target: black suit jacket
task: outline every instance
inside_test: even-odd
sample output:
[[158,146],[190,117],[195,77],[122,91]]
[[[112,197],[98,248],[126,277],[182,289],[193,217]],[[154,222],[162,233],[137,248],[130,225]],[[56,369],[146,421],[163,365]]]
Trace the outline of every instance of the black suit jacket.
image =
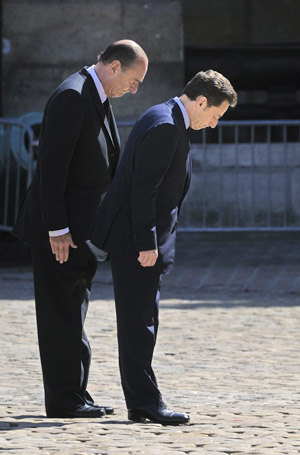
[[96,220],[91,231],[91,239],[92,243],[119,258],[136,265],[139,251],[144,251],[158,248],[159,256],[155,266],[163,273],[170,270],[174,260],[176,230],[180,207],[189,187],[191,172],[191,161],[189,151],[189,140],[182,113],[176,102],[172,99],[165,103],[151,107],[142,116],[136,123],[128,139],[125,150],[113,182],[97,212]]
[[32,183],[23,200],[13,232],[15,236],[24,242],[38,246],[49,246],[48,231],[61,229],[68,226],[75,242],[79,244],[88,238],[87,234],[95,215],[96,209],[113,178],[119,157],[120,150],[119,137],[112,112],[109,126],[101,101],[93,80],[84,67],[80,72],[73,74],[60,84],[51,96],[46,106],[41,128],[37,166]]

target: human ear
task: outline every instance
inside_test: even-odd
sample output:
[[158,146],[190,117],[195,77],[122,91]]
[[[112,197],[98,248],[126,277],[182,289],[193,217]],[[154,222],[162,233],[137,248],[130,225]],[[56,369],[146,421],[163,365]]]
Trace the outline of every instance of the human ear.
[[205,96],[199,95],[201,96],[198,96],[196,100],[197,102],[197,104],[202,110],[206,108],[207,106],[207,98]]
[[111,62],[110,66],[111,72],[115,75],[119,74],[121,70],[121,64],[119,60],[113,60],[115,61]]

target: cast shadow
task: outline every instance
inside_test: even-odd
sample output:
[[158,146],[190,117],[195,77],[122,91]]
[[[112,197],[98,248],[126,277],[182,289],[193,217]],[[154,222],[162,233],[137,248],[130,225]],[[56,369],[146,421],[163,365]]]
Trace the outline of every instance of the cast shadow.
[[[61,422],[59,422],[55,419],[48,418],[44,415],[29,415],[10,416],[13,418],[21,422],[12,421],[0,420],[0,433],[3,432],[13,430],[19,430],[31,428],[48,428],[57,427],[68,426],[76,424],[80,420],[80,424],[82,425],[83,421],[82,419],[65,419]],[[105,419],[97,419],[97,422],[107,425],[132,425],[135,423],[127,420]],[[30,419],[34,419],[43,420],[38,422],[30,421]],[[90,419],[86,419],[86,424],[90,423]],[[9,425],[10,428],[5,428],[3,427]]]
[[[60,427],[72,424],[76,422],[62,422],[52,421],[44,415],[32,415],[26,414],[28,415],[21,415],[17,416],[11,415],[13,419],[19,420],[19,422],[14,421],[0,420],[0,432],[8,431],[13,430],[20,430],[30,428],[43,428]],[[29,419],[43,419],[43,421],[34,422]],[[11,428],[2,428],[8,424]]]

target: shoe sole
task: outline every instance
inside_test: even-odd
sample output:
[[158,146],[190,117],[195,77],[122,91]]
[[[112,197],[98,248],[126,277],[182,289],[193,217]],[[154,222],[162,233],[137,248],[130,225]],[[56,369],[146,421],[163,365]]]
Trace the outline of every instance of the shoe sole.
[[157,423],[163,425],[170,425],[175,426],[187,424],[189,421],[190,420],[180,422],[168,421],[164,422],[157,420],[154,419],[144,415],[139,414],[135,412],[128,412],[128,419],[136,423],[146,423],[147,419],[151,422],[153,423]]

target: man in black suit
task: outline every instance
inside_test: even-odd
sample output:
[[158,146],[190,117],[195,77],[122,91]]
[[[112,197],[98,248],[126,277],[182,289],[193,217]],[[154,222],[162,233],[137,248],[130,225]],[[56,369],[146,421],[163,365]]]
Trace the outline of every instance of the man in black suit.
[[188,131],[189,127],[196,130],[208,127],[214,128],[229,106],[234,106],[237,101],[237,95],[230,83],[225,77],[214,71],[199,72],[186,86],[181,97],[172,99],[165,103],[154,106],[145,112],[136,123],[130,135],[116,175],[97,214],[91,233],[92,243],[110,254],[114,286],[117,317],[119,353],[119,362],[123,389],[128,410],[128,418],[133,421],[143,422],[147,419],[157,423],[176,425],[189,422],[188,414],[170,411],[163,402],[151,364],[158,328],[158,309],[160,285],[162,275],[170,271],[174,260],[176,230],[180,208],[189,186],[191,171]]
[[88,306],[90,289],[97,265],[97,258],[86,245],[89,230],[101,199],[111,182],[118,163],[120,150],[119,137],[114,117],[107,97],[119,97],[128,92],[135,94],[147,71],[148,61],[146,54],[138,44],[130,40],[122,40],[112,44],[99,56],[96,64],[70,76],[53,92],[46,106],[41,129],[37,168],[31,185],[23,201],[13,232],[16,237],[32,246],[32,252],[39,345],[44,383],[46,412],[48,417],[98,417],[113,413],[113,408],[95,405],[93,399],[86,390],[91,356],[90,346],[83,328]]

